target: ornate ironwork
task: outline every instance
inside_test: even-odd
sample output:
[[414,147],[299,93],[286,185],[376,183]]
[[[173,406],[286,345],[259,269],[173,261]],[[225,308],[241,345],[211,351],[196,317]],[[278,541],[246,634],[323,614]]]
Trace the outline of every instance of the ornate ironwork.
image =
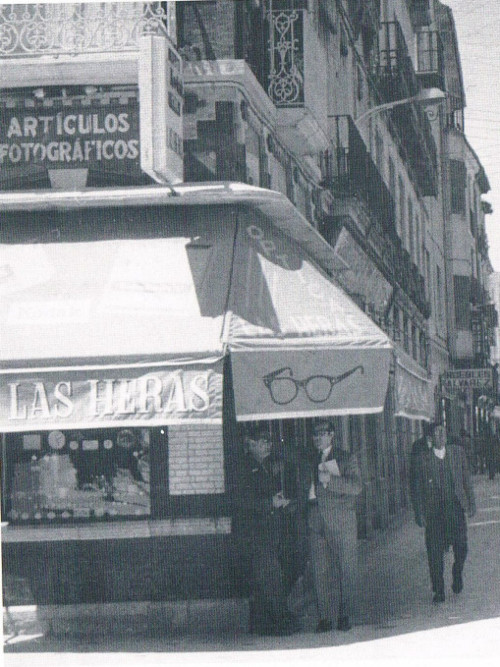
[[269,96],[278,107],[295,107],[304,105],[304,45],[303,10],[271,10],[266,13],[269,25],[269,55],[270,61],[268,91]]
[[0,57],[24,57],[28,55],[38,56],[134,50],[138,50],[138,37],[146,35],[163,35],[174,36],[173,13],[164,7],[162,2],[103,2],[99,3],[69,3],[63,4],[41,3],[24,5],[14,4],[0,4]]

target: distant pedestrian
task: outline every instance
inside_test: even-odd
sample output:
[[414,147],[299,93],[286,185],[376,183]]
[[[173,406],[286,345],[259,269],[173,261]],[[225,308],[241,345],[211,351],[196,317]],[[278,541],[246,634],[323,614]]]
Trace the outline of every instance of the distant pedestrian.
[[421,527],[425,526],[425,539],[434,603],[439,603],[445,601],[444,576],[444,555],[450,545],[454,554],[452,589],[457,595],[463,589],[463,569],[467,554],[467,528],[465,514],[472,517],[476,511],[474,493],[464,449],[450,441],[446,443],[446,432],[442,425],[437,426],[429,425],[425,437],[415,442],[412,448],[410,470],[410,491],[417,524]]
[[498,439],[494,431],[491,431],[485,434],[485,456],[488,473],[490,480],[494,480],[497,471],[498,453]]
[[469,466],[470,473],[474,471],[474,454],[473,450],[472,439],[470,435],[465,428],[461,428],[459,437],[460,445],[464,448]]
[[362,490],[361,477],[356,455],[343,447],[340,441],[336,439],[333,421],[329,419],[319,419],[313,423],[313,438],[314,452],[311,458],[308,512],[308,526],[311,564],[320,620],[315,632],[326,632],[335,628],[347,632],[351,627],[352,600],[355,584],[357,565],[357,539],[356,498]]

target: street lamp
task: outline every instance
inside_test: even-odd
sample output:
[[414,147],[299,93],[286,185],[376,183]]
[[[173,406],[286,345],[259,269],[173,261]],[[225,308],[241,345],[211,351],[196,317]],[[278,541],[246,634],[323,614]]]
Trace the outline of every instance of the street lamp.
[[370,108],[353,121],[357,125],[362,121],[373,114],[392,109],[398,106],[416,102],[421,103],[433,103],[440,102],[446,98],[446,93],[438,88],[428,88],[420,91],[415,96],[393,101]]

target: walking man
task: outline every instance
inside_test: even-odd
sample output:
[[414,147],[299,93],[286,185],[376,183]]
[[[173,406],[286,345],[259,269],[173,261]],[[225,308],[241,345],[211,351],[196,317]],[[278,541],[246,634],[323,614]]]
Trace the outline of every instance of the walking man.
[[360,470],[355,456],[352,452],[344,450],[336,439],[333,421],[328,419],[319,419],[313,423],[314,456],[312,460],[308,507],[308,526],[311,564],[320,620],[315,632],[326,632],[335,628],[347,632],[351,627],[352,599],[357,567],[357,545],[356,498],[362,490]]
[[472,517],[475,513],[475,498],[466,456],[462,447],[446,440],[445,428],[441,425],[435,427],[429,426],[427,436],[416,441],[412,447],[410,467],[410,491],[416,522],[420,527],[425,526],[425,541],[434,603],[445,602],[444,575],[444,555],[449,546],[452,545],[454,555],[452,589],[454,593],[459,594],[463,587],[463,569],[467,554],[467,528],[465,514]]

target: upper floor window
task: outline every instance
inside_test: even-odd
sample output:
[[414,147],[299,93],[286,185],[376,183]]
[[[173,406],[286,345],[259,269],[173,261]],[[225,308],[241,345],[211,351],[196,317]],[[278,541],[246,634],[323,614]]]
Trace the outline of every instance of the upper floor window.
[[412,261],[415,261],[415,235],[414,224],[413,207],[413,203],[410,197],[408,197],[408,226],[409,246],[409,250]]
[[410,351],[409,327],[409,322],[407,314],[403,314],[403,345],[406,352],[409,353]]
[[416,327],[413,323],[411,326],[411,341],[412,355],[415,360],[419,359],[418,358],[418,344],[417,329]]
[[406,208],[405,193],[405,188],[403,180],[400,175],[398,178],[399,205],[399,214],[400,228],[401,238],[405,246],[406,243],[406,233],[405,212]]
[[450,160],[450,177],[451,199],[451,212],[457,214],[464,214],[466,209],[466,167],[464,162],[460,160]]
[[417,213],[415,216],[415,239],[416,259],[416,263],[421,271],[421,252],[422,246],[421,242],[422,232],[420,218]]

